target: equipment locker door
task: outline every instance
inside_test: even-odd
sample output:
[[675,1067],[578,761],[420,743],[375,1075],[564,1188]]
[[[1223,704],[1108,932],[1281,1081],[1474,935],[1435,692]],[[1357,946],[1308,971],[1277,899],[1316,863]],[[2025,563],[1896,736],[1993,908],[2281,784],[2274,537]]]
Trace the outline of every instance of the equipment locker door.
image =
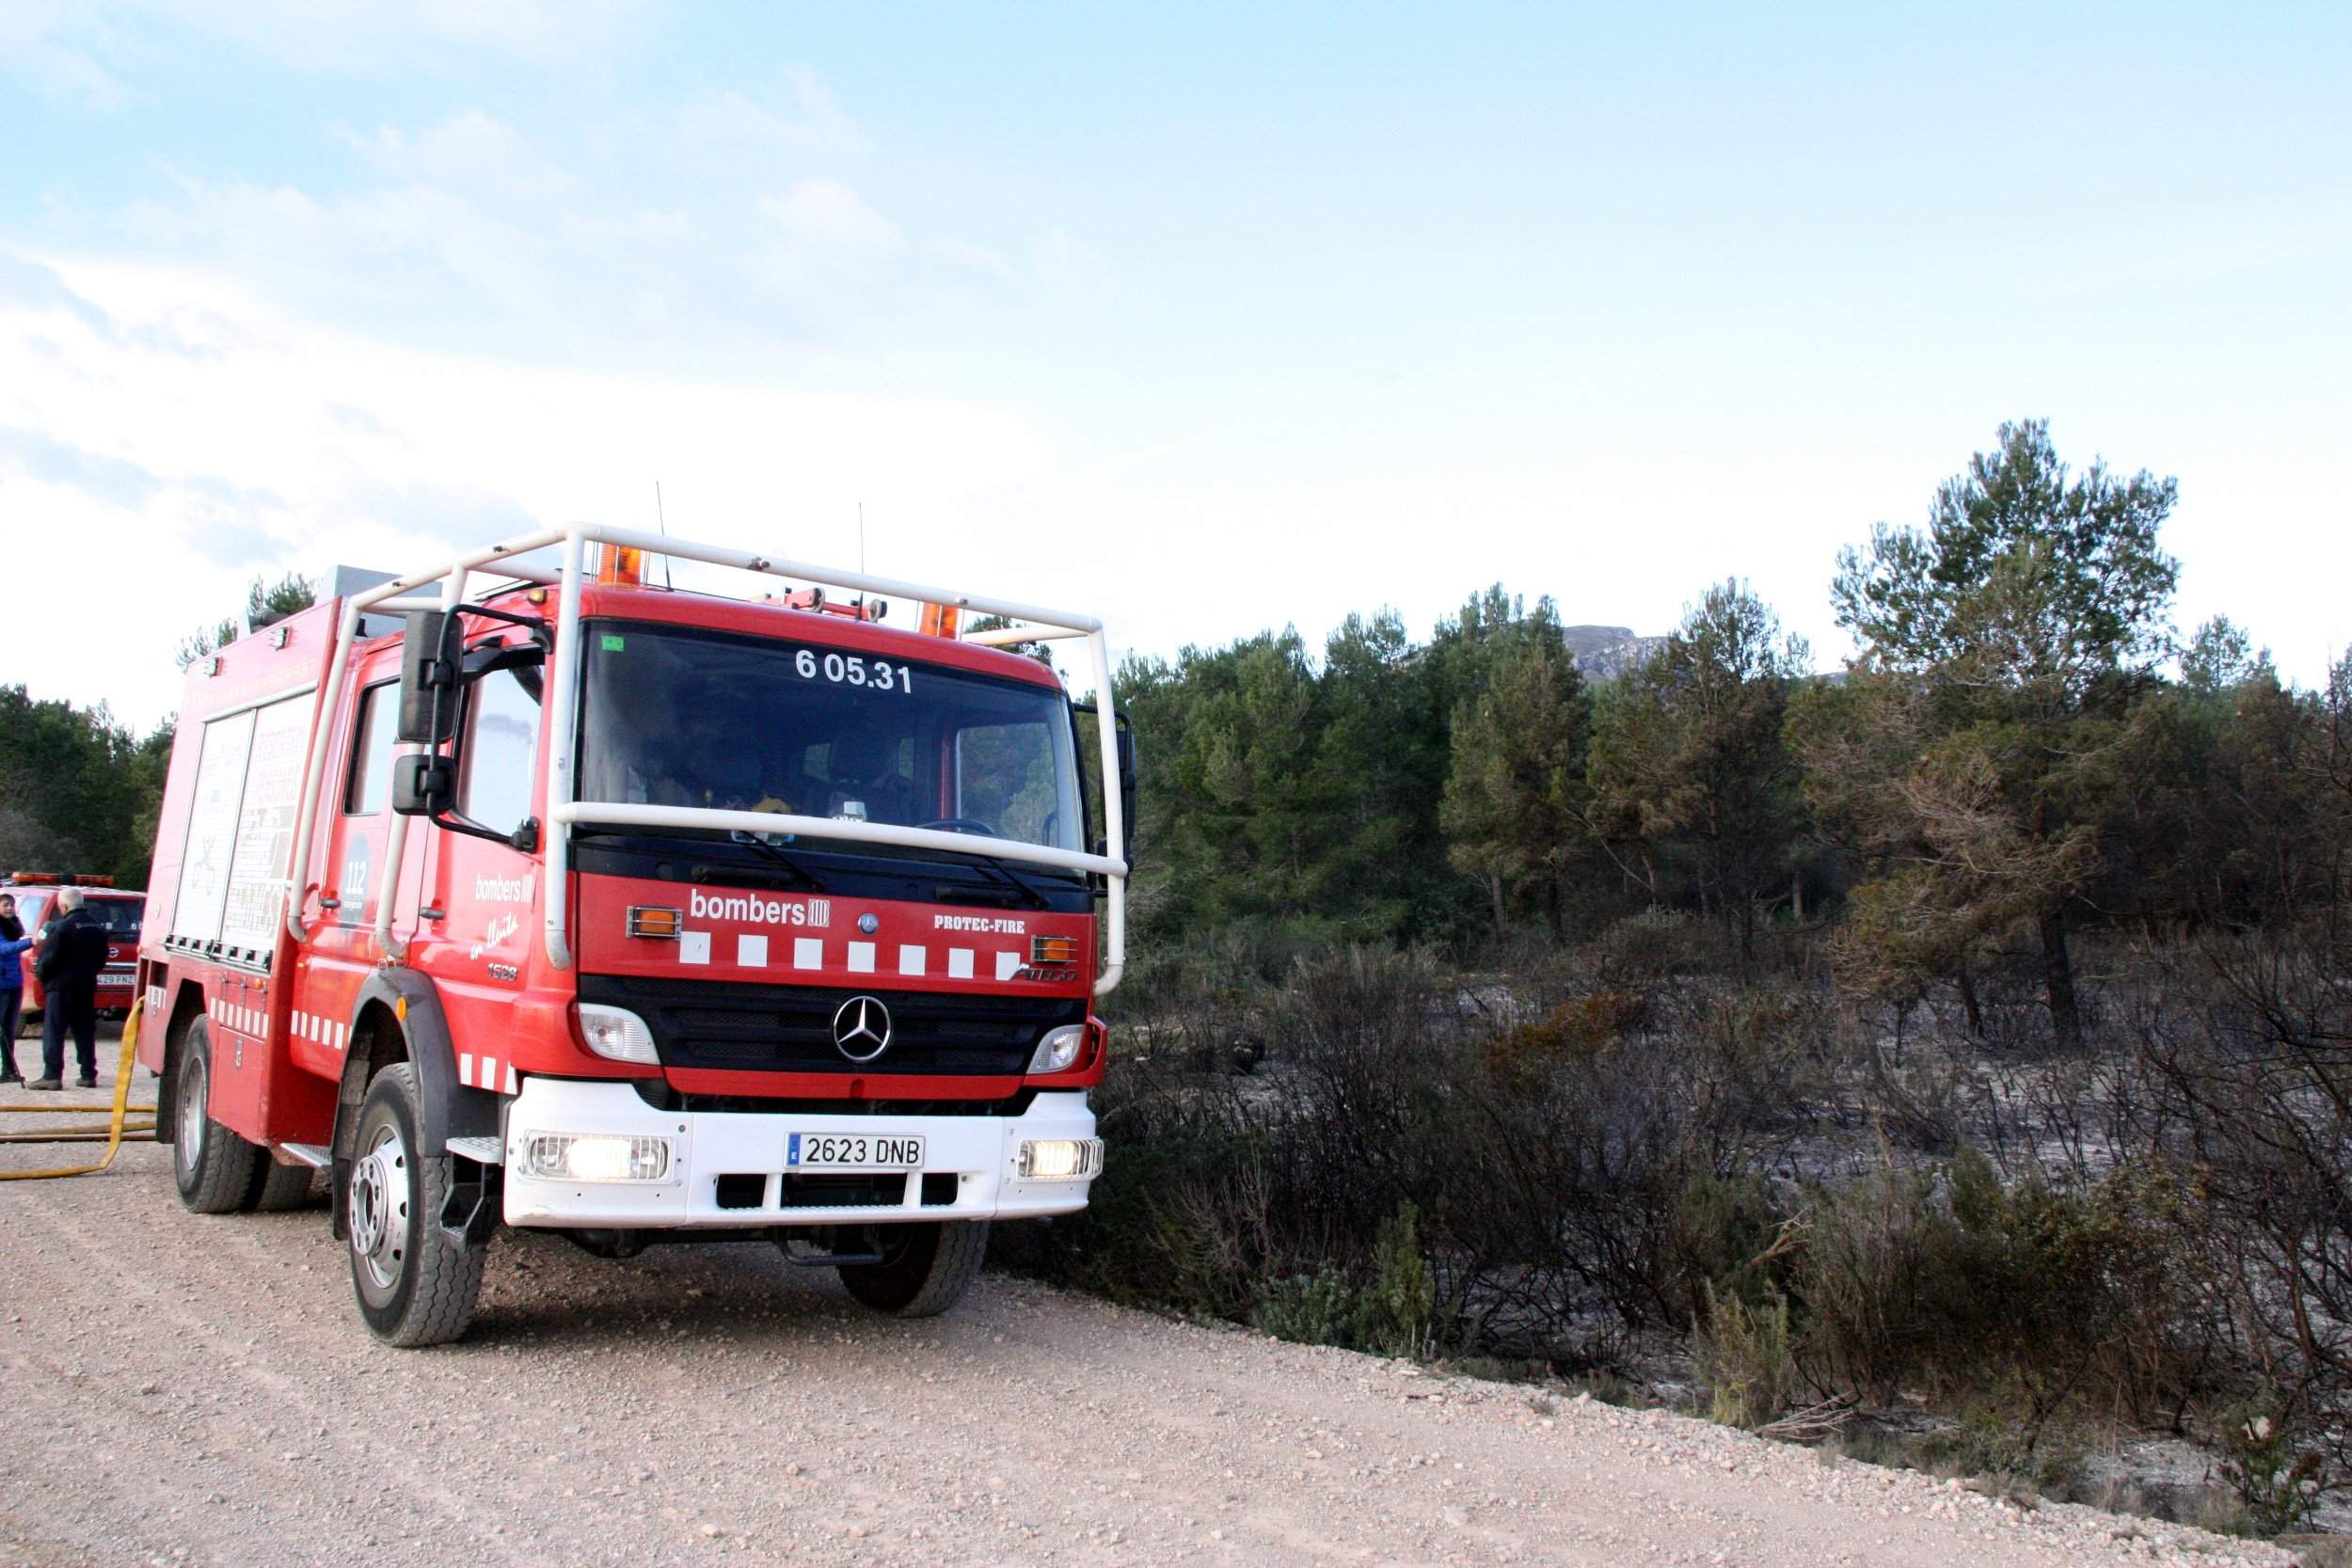
[[294,1060],[320,1076],[338,1076],[348,1043],[348,1028],[360,980],[379,957],[374,928],[378,907],[395,881],[384,863],[389,832],[389,774],[399,690],[396,679],[361,685],[348,716],[342,718],[342,768],[321,787],[321,832],[327,848],[320,865],[311,940],[299,953],[293,1025]]

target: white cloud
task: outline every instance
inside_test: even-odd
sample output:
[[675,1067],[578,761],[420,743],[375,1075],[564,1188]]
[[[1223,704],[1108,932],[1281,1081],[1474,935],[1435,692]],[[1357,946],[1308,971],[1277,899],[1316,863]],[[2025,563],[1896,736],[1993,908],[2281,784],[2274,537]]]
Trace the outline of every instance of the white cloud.
[[946,239],[934,243],[931,247],[932,253],[956,272],[970,275],[1009,287],[1018,285],[1022,280],[1015,269],[1000,253],[984,246],[958,239]]
[[898,227],[864,201],[852,189],[835,181],[818,178],[801,181],[782,195],[760,198],[756,208],[777,238],[768,257],[770,275],[782,283],[794,284],[871,264],[897,252],[901,238]]
[[580,193],[581,181],[543,155],[512,127],[476,108],[453,114],[412,137],[397,126],[382,126],[372,137],[346,137],[374,169],[389,179],[455,189],[476,197],[530,201],[561,200]]
[[[71,295],[43,299],[0,294],[0,527],[11,537],[11,570],[35,582],[92,582],[101,553],[134,569],[108,573],[108,635],[81,641],[70,669],[9,662],[41,695],[111,701],[129,721],[150,723],[174,704],[179,679],[169,657],[181,635],[237,606],[253,571],[323,571],[339,562],[407,568],[478,536],[582,517],[651,524],[653,483],[662,482],[671,530],[821,560],[854,560],[859,503],[874,520],[875,567],[921,578],[943,562],[923,541],[949,541],[951,564],[998,555],[963,525],[977,499],[1056,467],[1057,440],[1022,411],[987,404],[543,369],[414,348],[308,325],[208,275],[116,262],[50,259]],[[6,622],[11,650],[52,646],[87,618],[87,594],[27,594]],[[155,346],[154,328],[193,316],[224,323],[216,354],[193,357]]]
[[747,341],[804,344],[835,340],[876,314],[923,307],[937,275],[890,266],[907,246],[899,227],[843,179],[801,168],[813,150],[853,135],[820,82],[803,69],[786,73],[787,111],[773,115],[739,93],[721,94],[682,114],[703,138],[694,151],[676,114],[634,116],[609,138],[576,136],[551,156],[548,137],[478,107],[416,124],[328,127],[322,133],[351,154],[348,168],[275,183],[165,168],[166,188],[105,214],[62,214],[50,232],[111,239],[119,250],[226,275],[305,315],[518,356],[639,362],[739,357]]
[[115,0],[110,5],[13,4],[14,24],[0,17],[1,60],[44,53],[108,81],[108,62],[144,59],[147,35],[159,24],[223,38],[290,67],[389,75],[430,68],[469,55],[514,60],[543,68],[573,67],[609,58],[639,36],[654,8],[649,0]]
[[689,102],[678,113],[678,128],[685,141],[697,154],[745,152],[758,158],[844,154],[865,150],[865,136],[815,71],[805,66],[792,66],[782,72],[781,93],[790,105],[781,113],[763,104],[745,93],[729,87]]
[[1108,276],[1102,254],[1097,248],[1075,238],[1058,227],[1036,241],[1031,247],[1032,271],[1039,281],[1048,288],[1066,291],[1093,291],[1107,284]]

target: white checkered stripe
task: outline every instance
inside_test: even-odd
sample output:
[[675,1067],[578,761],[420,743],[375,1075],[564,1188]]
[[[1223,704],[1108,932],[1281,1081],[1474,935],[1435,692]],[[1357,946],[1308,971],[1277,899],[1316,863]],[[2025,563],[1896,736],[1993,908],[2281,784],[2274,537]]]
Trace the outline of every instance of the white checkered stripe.
[[224,999],[213,999],[208,1007],[208,1015],[214,1023],[223,1029],[255,1039],[266,1038],[268,1017],[265,1009],[248,1006]]
[[[940,973],[952,979],[971,979],[989,972],[996,981],[1009,980],[1028,962],[1025,947],[983,949],[971,946],[932,947],[916,943],[882,944],[876,942],[803,937],[791,938],[788,945],[761,934],[741,934],[733,938],[732,962],[739,968],[823,971],[831,955],[846,972],[858,974],[893,974],[913,978]],[[707,966],[712,962],[713,946],[725,941],[708,932],[682,933],[678,961],[687,966]]]
[[460,1082],[469,1086],[501,1093],[511,1096],[519,1093],[519,1076],[511,1061],[502,1062],[496,1056],[460,1053],[458,1061]]
[[[218,1026],[255,1039],[266,1038],[268,1017],[265,1009],[246,1006],[224,999],[215,999],[208,1005],[208,1017]],[[343,1022],[297,1009],[289,1014],[289,1025],[296,1036],[341,1053],[348,1048],[348,1027]]]
[[340,1053],[347,1049],[347,1024],[325,1016],[298,1010],[292,1014],[293,1030],[299,1037]]

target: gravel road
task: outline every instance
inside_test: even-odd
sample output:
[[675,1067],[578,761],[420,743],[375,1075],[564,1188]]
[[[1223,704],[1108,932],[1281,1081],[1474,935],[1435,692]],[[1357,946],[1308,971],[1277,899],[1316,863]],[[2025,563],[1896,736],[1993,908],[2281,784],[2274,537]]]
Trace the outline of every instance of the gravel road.
[[[59,1568],[121,1564],[898,1564],[1683,1563],[1921,1565],[2289,1562],[2275,1550],[2072,1507],[2021,1508],[1918,1476],[1837,1462],[1676,1418],[1424,1374],[1392,1362],[1179,1323],[993,1275],[950,1317],[908,1324],[867,1315],[825,1274],[793,1269],[766,1246],[679,1247],[603,1262],[545,1234],[499,1238],[473,1334],[464,1344],[416,1353],[378,1348],[357,1321],[342,1251],[326,1235],[324,1211],[207,1219],[179,1209],[163,1148],[146,1144],[99,1178],[0,1185],[0,1343],[8,1457],[0,1467],[0,1562]],[[0,1166],[32,1168],[47,1151],[0,1148]]]

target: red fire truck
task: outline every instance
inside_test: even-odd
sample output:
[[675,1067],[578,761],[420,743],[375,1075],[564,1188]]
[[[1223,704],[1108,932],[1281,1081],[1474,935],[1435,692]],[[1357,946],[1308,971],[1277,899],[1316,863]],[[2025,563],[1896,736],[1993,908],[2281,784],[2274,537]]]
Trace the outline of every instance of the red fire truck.
[[[0,883],[0,891],[15,898],[18,917],[28,934],[37,934],[53,915],[56,895],[62,886],[72,885],[85,889],[87,910],[108,929],[108,960],[97,982],[96,1006],[102,1016],[124,1017],[135,1003],[135,967],[145,901],[144,894],[115,889],[113,877],[21,870]],[[37,949],[24,956],[21,1034],[29,1034],[40,1022],[45,992],[34,973]]]
[[[660,1241],[768,1241],[796,1262],[835,1269],[854,1297],[882,1311],[922,1316],[952,1306],[978,1269],[991,1222],[1079,1210],[1103,1160],[1086,1091],[1103,1076],[1106,1032],[1089,1004],[1118,984],[1124,953],[1123,802],[1132,796],[1132,751],[1110,708],[1110,656],[1096,619],[747,552],[585,525],[516,538],[303,611],[192,665],[167,780],[139,964],[138,1056],[161,1076],[159,1126],[185,1207],[212,1214],[297,1202],[323,1167],[366,1325],[394,1345],[443,1342],[466,1331],[495,1227],[549,1228],[611,1257]],[[759,602],[646,586],[642,562],[650,553],[804,584]],[[1053,638],[1083,644],[1097,695],[1091,724],[1048,665],[1010,648]],[[923,633],[882,626],[882,595],[924,603]]]

